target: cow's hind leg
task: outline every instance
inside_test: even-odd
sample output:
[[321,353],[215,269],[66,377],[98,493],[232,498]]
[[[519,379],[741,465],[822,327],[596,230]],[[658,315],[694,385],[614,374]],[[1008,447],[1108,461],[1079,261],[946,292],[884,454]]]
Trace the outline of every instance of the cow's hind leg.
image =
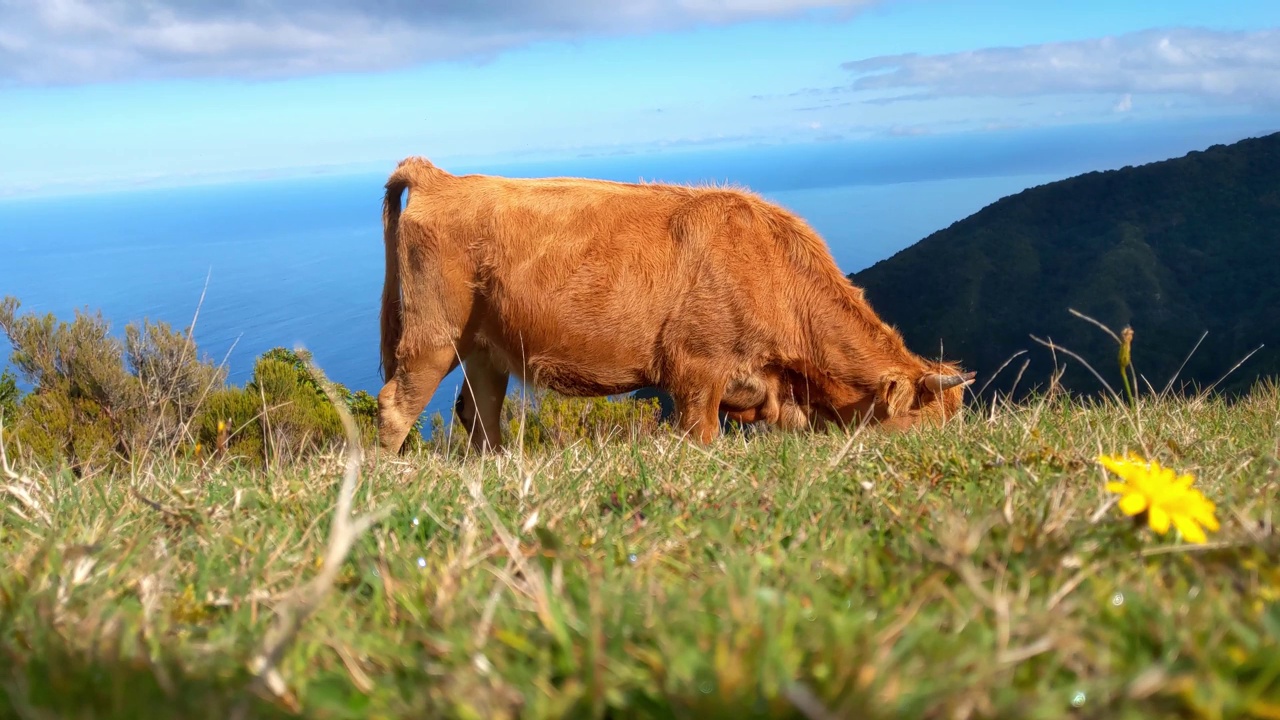
[[379,444],[386,452],[398,452],[416,420],[420,415],[442,380],[458,363],[458,354],[453,345],[428,349],[401,360],[394,374],[381,389],[378,396]]
[[476,348],[464,361],[464,382],[455,406],[455,414],[468,433],[471,446],[475,451],[498,450],[501,446],[501,412],[509,379],[509,373],[495,362],[492,356],[483,348]]

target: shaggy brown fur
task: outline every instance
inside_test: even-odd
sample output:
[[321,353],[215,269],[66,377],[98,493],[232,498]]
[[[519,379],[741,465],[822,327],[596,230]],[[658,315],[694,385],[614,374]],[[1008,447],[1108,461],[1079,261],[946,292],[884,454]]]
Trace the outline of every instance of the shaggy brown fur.
[[[624,183],[572,178],[519,179],[447,173],[421,157],[403,159],[387,181],[383,212],[386,264],[381,316],[383,387],[379,394],[380,444],[395,452],[443,377],[461,362],[466,368],[461,416],[477,449],[499,446],[499,417],[509,374],[572,397],[617,394],[652,385],[668,390],[676,401],[679,427],[705,444],[717,436],[719,409],[745,421],[761,419],[796,428],[818,418],[843,424],[866,417],[894,429],[955,414],[971,376],[950,365],[928,362],[908,351],[898,333],[881,321],[839,270],[822,239],[801,219],[749,192],[726,188]],[[410,194],[402,212],[401,195],[408,188]]]

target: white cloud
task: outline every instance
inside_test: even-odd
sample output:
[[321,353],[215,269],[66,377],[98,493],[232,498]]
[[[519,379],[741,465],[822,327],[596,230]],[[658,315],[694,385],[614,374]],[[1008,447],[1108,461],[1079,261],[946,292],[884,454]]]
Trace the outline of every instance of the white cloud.
[[1117,103],[1113,107],[1114,112],[1121,113],[1125,113],[1131,111],[1133,107],[1132,93],[1125,93]]
[[1006,97],[1052,94],[1098,93],[1127,96],[1116,110],[1129,110],[1133,96],[1145,94],[1184,94],[1254,105],[1274,106],[1280,102],[1280,28],[1251,32],[1230,32],[1181,28],[1145,31],[1097,39],[1005,48],[992,48],[938,55],[909,54],[877,57],[845,63],[843,67],[858,75],[851,89],[863,91],[902,91],[896,99],[918,99],[949,96]]
[[630,0],[616,3],[599,0],[331,0],[23,0],[0,0],[0,84],[79,83],[122,79],[184,76],[277,77],[331,72],[393,69],[433,60],[486,56],[536,41],[567,40],[602,34],[629,34],[774,17],[790,17],[821,9],[846,15],[883,0]]

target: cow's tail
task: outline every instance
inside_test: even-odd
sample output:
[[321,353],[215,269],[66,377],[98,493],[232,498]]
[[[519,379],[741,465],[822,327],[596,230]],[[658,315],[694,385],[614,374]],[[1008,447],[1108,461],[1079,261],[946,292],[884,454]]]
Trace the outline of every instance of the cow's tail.
[[399,229],[402,193],[407,189],[411,191],[440,170],[423,158],[411,157],[401,161],[386,182],[383,209],[385,272],[380,315],[380,370],[384,381],[394,376],[397,368],[397,349],[404,331],[404,309],[401,291],[400,244],[400,234]]

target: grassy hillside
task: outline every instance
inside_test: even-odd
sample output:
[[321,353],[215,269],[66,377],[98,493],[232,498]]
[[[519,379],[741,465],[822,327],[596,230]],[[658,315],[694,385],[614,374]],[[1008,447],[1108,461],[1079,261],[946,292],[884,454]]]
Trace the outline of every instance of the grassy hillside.
[[[1142,166],[1087,174],[1027,190],[1001,200],[850,278],[864,289],[877,312],[900,328],[912,349],[936,355],[941,342],[947,355],[978,371],[983,382],[1017,350],[1029,350],[991,387],[1010,390],[1021,360],[1029,358],[1028,377],[1045,380],[1053,367],[1053,355],[1029,336],[1051,341],[1078,353],[1101,371],[1115,369],[1115,342],[1102,331],[1068,313],[1070,307],[1119,330],[1128,323],[1135,331],[1134,365],[1158,391],[1170,380],[1206,330],[1209,334],[1178,377],[1207,387],[1262,343],[1267,346],[1227,379],[1223,389],[1242,390],[1260,375],[1280,376],[1280,140],[1280,133]],[[1096,390],[1100,386],[1079,363],[1059,356],[1070,367],[1062,380],[1069,389]]]
[[[354,511],[389,510],[336,566],[334,584],[281,657],[277,691],[249,692],[250,666],[293,587],[320,574],[342,467],[336,456],[271,468],[218,460],[157,462],[124,474],[86,474],[18,466],[0,484],[0,714],[6,717],[225,718],[244,701],[255,717],[967,718],[971,717],[1276,718],[1280,712],[1280,544],[1273,522],[1280,508],[1280,391],[1271,385],[1230,406],[1220,400],[1143,402],[1133,416],[1116,405],[1082,405],[1063,399],[978,411],[946,427],[895,436],[730,435],[704,451],[665,435],[480,461],[425,453],[401,459],[367,458]],[[1202,546],[1159,535],[1118,511],[1096,456],[1135,450],[1188,473],[1216,505],[1221,528]]]

